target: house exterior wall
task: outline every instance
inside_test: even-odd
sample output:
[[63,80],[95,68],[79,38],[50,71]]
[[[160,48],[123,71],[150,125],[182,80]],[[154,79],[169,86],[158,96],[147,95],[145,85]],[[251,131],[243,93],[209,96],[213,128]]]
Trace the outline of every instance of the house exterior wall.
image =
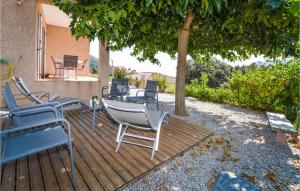
[[[51,57],[56,58],[63,59],[64,54],[65,55],[77,55],[79,60],[83,60],[87,59],[87,63],[82,70],[78,70],[78,75],[81,76],[89,76],[90,74],[89,59],[89,39],[85,38],[81,38],[77,40],[74,36],[73,37],[69,28],[59,27],[60,26],[47,25],[46,40],[46,73],[50,73],[48,74],[54,75],[55,70]],[[79,65],[80,69],[81,65]]]
[[[0,0],[1,5],[0,46],[0,56],[10,58],[14,63],[19,56],[23,56],[21,60],[18,64],[14,64],[15,68],[15,75],[23,78],[29,88],[33,91],[47,91],[53,94],[57,94],[63,97],[71,96],[72,97],[77,97],[87,101],[94,95],[100,95],[102,85],[107,85],[97,81],[81,81],[43,80],[36,80],[37,64],[37,29],[37,18],[38,13],[36,1],[24,1],[23,5],[18,5],[16,1],[10,1]],[[11,86],[14,92],[18,93],[16,88],[11,82]],[[1,101],[1,105],[3,105],[3,98]],[[100,64],[109,64],[108,62]]]

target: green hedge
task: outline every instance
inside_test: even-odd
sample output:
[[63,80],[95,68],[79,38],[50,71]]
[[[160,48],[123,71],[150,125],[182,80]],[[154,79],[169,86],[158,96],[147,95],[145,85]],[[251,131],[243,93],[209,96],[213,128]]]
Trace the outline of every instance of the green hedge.
[[202,73],[200,80],[192,80],[191,83],[186,86],[186,95],[197,98],[201,100],[238,105],[255,109],[284,113],[287,117],[294,125],[300,133],[300,116],[299,103],[300,95],[299,97],[300,71],[300,59],[295,59],[285,63],[277,63],[273,65],[256,67],[250,68],[243,73],[239,70],[234,70],[228,80],[228,84],[224,84],[218,88],[210,88],[207,86],[208,78],[208,74]]

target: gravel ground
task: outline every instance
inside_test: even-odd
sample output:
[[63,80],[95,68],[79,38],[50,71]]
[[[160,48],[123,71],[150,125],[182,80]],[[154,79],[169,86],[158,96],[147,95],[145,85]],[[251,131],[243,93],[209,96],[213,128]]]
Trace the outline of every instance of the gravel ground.
[[[183,156],[175,159],[161,166],[159,170],[152,172],[123,189],[124,191],[135,190],[172,190],[176,191],[197,190],[205,191],[210,189],[218,173],[223,170],[234,172],[236,175],[241,176],[258,185],[264,190],[283,190],[300,191],[300,150],[295,148],[291,144],[282,146],[275,143],[276,133],[270,132],[268,122],[264,113],[221,104],[202,102],[192,98],[187,98],[186,103],[189,116],[183,118],[183,119],[209,129],[215,133],[212,137],[208,139],[198,146],[189,151]],[[159,97],[161,108],[174,114],[174,103],[175,99],[173,95],[165,94],[161,94]]]

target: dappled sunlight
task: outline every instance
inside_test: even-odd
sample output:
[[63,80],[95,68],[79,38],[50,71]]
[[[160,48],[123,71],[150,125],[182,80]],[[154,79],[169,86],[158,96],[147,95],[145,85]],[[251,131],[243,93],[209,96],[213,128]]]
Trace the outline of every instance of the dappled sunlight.
[[263,136],[259,136],[261,137],[254,138],[256,139],[250,138],[243,141],[243,144],[252,144],[250,143],[259,144],[265,144],[265,140]]
[[171,186],[171,190],[174,191],[182,191],[182,189],[178,186]]

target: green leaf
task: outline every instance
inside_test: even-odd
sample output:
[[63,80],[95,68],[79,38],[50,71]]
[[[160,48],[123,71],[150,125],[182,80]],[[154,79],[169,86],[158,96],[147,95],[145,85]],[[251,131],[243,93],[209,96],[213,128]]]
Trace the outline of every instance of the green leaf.
[[202,9],[206,12],[207,12],[209,5],[209,1],[207,0],[202,0],[201,3],[202,1],[201,5]]
[[145,0],[145,4],[147,8],[151,3],[152,5],[153,0]]
[[222,0],[213,0],[213,3],[217,11],[220,12],[221,8]]
[[186,10],[188,5],[188,0],[179,0],[179,2],[181,6],[184,10]]

